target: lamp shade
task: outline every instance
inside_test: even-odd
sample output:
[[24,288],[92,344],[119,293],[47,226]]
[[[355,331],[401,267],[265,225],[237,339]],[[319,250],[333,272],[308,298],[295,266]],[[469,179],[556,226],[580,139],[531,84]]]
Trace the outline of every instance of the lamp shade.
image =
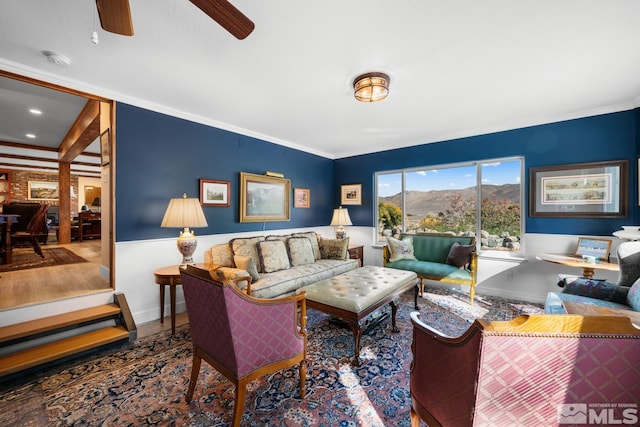
[[202,209],[198,199],[194,198],[187,198],[185,193],[182,198],[177,198],[171,199],[161,224],[161,227],[170,228],[190,228],[188,227],[196,228],[207,227],[208,225]]
[[352,223],[347,209],[340,207],[334,210],[333,215],[330,226],[335,226],[352,225]]

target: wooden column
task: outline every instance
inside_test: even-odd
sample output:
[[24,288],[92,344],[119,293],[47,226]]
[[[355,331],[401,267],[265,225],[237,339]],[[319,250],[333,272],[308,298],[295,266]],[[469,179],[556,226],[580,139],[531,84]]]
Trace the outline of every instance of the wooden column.
[[59,244],[65,244],[70,243],[71,239],[70,227],[71,225],[71,199],[70,195],[71,177],[71,163],[67,162],[59,162],[59,175],[58,179],[59,185],[59,218],[58,241]]

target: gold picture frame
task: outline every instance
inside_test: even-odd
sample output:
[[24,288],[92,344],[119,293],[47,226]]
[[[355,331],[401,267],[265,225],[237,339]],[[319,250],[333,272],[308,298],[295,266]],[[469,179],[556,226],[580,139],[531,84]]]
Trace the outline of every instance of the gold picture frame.
[[241,223],[252,222],[265,222],[290,221],[290,204],[291,186],[290,179],[240,172],[240,205],[239,220]]
[[341,185],[341,205],[362,205],[362,184],[349,184],[347,185]]
[[608,239],[585,237],[579,237],[579,239],[576,247],[575,256],[579,257],[588,256],[592,256],[608,262],[612,243],[612,239]]
[[59,186],[58,182],[32,181],[28,181],[28,187],[27,200],[42,201],[55,201],[59,199]]

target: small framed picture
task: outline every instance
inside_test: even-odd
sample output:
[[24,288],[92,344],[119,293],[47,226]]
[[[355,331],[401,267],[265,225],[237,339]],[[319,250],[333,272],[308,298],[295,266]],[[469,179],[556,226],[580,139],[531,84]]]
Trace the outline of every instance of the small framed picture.
[[294,188],[294,208],[310,208],[310,190],[302,188]]
[[100,137],[101,160],[101,166],[107,166],[110,162],[110,155],[109,134],[109,130],[107,130],[101,134]]
[[225,181],[205,179],[200,179],[200,202],[202,206],[226,207],[230,207],[230,198],[231,186],[229,181]]
[[362,184],[351,184],[347,185],[341,185],[341,205],[362,205]]
[[590,256],[598,258],[605,261],[609,260],[609,254],[612,243],[612,239],[604,239],[584,237],[580,237],[576,249],[575,255],[579,257]]

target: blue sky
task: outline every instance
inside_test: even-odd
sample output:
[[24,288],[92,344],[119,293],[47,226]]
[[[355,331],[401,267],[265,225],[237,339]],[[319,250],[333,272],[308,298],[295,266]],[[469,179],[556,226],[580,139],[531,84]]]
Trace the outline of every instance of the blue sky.
[[[439,169],[427,169],[406,173],[406,186],[408,191],[422,191],[456,189],[464,189],[475,185],[476,175],[475,165]],[[520,177],[521,171],[520,160],[503,162],[485,163],[482,168],[482,179],[484,184],[497,185],[520,183]],[[384,197],[398,194],[401,190],[401,173],[385,175],[378,175],[378,196]]]

